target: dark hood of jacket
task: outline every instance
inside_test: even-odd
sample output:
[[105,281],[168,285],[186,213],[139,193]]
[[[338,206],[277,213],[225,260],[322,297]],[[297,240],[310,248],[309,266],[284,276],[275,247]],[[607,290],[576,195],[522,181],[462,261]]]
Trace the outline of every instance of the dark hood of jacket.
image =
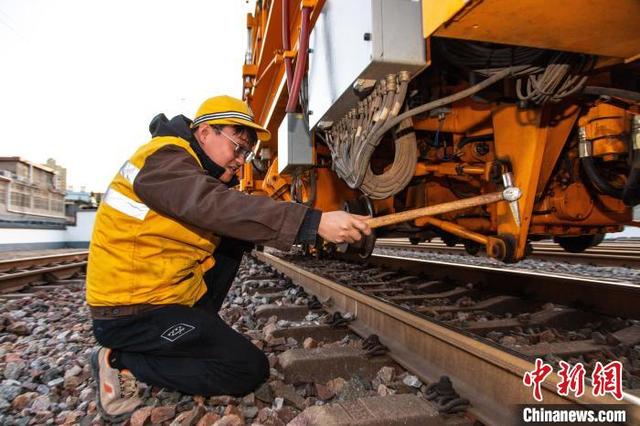
[[[149,125],[149,130],[153,138],[154,137],[170,136],[179,137],[188,141],[206,171],[211,176],[217,179],[225,172],[225,168],[212,161],[204,152],[196,140],[190,128],[192,121],[183,115],[174,116],[170,121],[162,112],[153,118]],[[229,182],[225,184],[230,187],[237,186],[239,182],[235,174]]]

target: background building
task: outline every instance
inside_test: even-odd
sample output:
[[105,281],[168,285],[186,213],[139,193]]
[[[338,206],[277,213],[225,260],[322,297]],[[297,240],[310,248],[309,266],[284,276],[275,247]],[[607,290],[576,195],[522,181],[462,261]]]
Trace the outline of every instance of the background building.
[[52,169],[56,172],[54,179],[55,187],[63,191],[67,189],[67,169],[57,164],[55,159],[49,158],[46,163],[46,166]]
[[44,227],[63,227],[66,221],[65,214],[65,194],[64,187],[60,187],[60,181],[57,177],[57,171],[50,167],[34,163],[18,157],[0,157],[0,226],[7,227],[27,227],[31,226]]

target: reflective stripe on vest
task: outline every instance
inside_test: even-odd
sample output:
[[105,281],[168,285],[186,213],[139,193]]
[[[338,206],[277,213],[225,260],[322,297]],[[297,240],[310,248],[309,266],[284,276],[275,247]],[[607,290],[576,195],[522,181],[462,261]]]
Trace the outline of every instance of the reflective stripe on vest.
[[127,181],[133,185],[133,183],[140,169],[133,165],[130,161],[126,161],[121,168],[119,172]]
[[150,209],[143,203],[137,202],[117,191],[112,188],[109,188],[103,199],[104,202],[116,210],[120,211],[122,213],[143,221]]

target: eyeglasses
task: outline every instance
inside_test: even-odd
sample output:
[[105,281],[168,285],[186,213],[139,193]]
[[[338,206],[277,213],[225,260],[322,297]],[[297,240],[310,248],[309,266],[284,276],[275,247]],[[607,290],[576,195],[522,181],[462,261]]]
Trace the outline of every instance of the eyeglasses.
[[234,144],[234,154],[237,156],[242,156],[245,162],[252,161],[255,157],[255,153],[250,149],[235,141],[231,136],[227,135],[224,131],[220,130],[219,134],[221,134],[227,139]]

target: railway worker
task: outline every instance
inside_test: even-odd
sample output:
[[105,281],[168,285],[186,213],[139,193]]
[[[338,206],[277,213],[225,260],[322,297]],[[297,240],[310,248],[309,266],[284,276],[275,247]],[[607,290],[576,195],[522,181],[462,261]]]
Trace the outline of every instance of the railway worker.
[[251,111],[243,101],[227,96],[218,96],[205,101],[198,110],[193,122],[181,115],[168,120],[161,113],[150,124],[152,139],[136,151],[115,176],[98,210],[90,248],[86,295],[93,320],[93,332],[100,346],[92,356],[91,363],[98,387],[98,407],[107,420],[118,421],[127,417],[141,402],[137,394],[137,380],[185,393],[209,396],[226,394],[240,396],[251,392],[269,376],[269,367],[266,356],[246,338],[235,331],[217,315],[235,275],[244,251],[255,243],[287,250],[294,244],[315,241],[317,235],[331,242],[353,242],[371,232],[362,217],[338,211],[324,213],[298,204],[275,201],[267,197],[251,196],[232,189],[237,184],[236,171],[251,158],[257,139],[268,140],[271,133],[254,121]]

